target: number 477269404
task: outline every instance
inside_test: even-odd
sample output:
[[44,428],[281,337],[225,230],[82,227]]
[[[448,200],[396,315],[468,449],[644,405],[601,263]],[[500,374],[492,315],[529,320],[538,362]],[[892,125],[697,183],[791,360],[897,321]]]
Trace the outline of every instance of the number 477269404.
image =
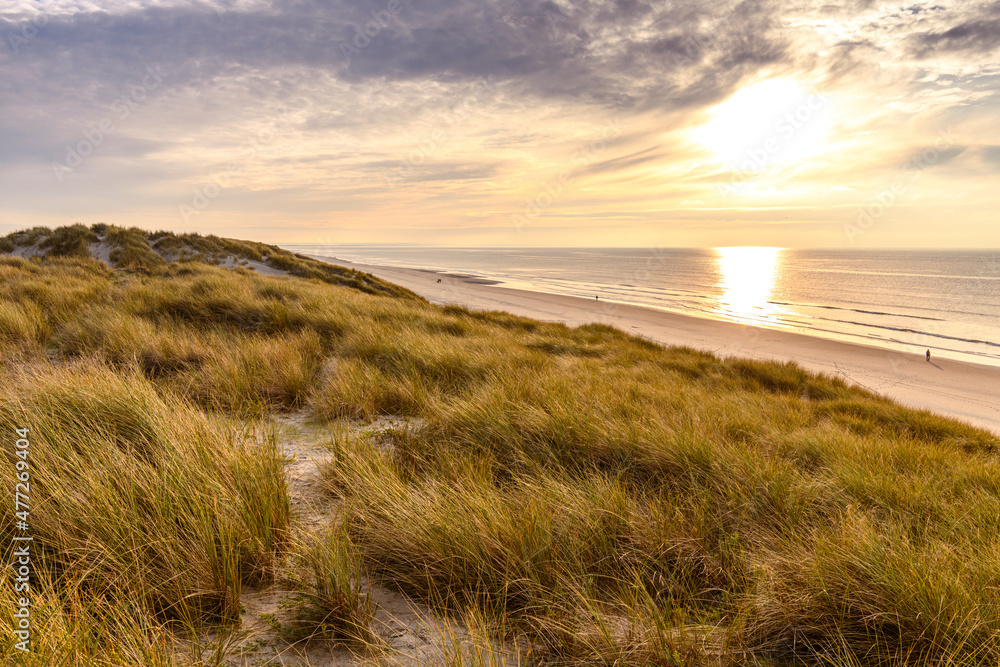
[[29,448],[28,431],[27,427],[22,429],[15,429],[19,439],[15,442],[17,460],[15,465],[17,472],[16,476],[18,480],[15,490],[15,511],[19,511],[23,510],[26,516],[28,509],[29,492],[30,492],[28,465]]

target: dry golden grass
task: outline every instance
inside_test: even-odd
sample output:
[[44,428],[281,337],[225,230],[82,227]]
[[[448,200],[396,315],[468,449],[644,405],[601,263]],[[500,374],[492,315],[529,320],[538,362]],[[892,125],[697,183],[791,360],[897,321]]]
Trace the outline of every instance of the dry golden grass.
[[[80,652],[79,665],[90,659],[111,665],[118,651],[155,650],[145,632],[169,621],[192,629],[237,618],[241,586],[269,580],[286,545],[290,513],[282,463],[272,443],[202,413],[181,398],[159,391],[144,378],[90,360],[55,366],[39,364],[2,373],[4,391],[0,398],[0,429],[11,443],[16,428],[29,428],[30,515],[35,635],[43,648],[30,654],[34,664],[47,664],[62,651]],[[125,646],[103,653],[113,636],[89,636],[121,625],[142,634],[123,633]],[[0,538],[9,545],[16,532],[13,514],[7,511],[0,520]],[[15,454],[6,447],[2,475],[9,488],[14,487]],[[13,606],[5,605],[0,617],[5,637],[13,635]],[[95,627],[74,638],[75,627]],[[17,655],[9,644],[4,653],[8,660]]]
[[[93,260],[67,257],[31,261],[0,257],[0,428],[28,423],[38,437],[36,538],[46,557],[40,563],[47,647],[34,664],[55,664],[60,647],[82,652],[81,664],[172,664],[170,620],[192,628],[231,619],[242,584],[266,578],[283,551],[292,547],[312,572],[304,587],[317,626],[331,636],[362,638],[371,611],[357,586],[359,572],[475,622],[490,635],[518,638],[524,664],[728,664],[987,665],[1000,661],[1000,475],[996,436],[925,411],[915,410],[788,364],[725,360],[689,349],[661,347],[600,325],[571,328],[506,315],[436,307],[403,294],[374,294],[317,278],[267,277],[190,261],[147,272],[114,271]],[[289,546],[287,491],[279,462],[265,437],[244,437],[231,422],[304,406],[321,422],[393,415],[420,418],[419,425],[379,440],[338,427],[322,470],[330,492],[343,499],[346,531],[320,535],[306,545]],[[508,659],[490,648],[453,653],[449,664],[497,664]],[[7,512],[0,521],[8,543],[13,521]],[[111,627],[128,628],[112,641]]]

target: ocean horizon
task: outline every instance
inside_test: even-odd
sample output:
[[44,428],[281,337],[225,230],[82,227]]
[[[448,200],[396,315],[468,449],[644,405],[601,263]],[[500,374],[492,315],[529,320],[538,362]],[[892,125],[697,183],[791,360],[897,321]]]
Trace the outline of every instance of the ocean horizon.
[[355,263],[455,273],[517,289],[588,298],[807,334],[821,338],[873,345],[901,352],[922,354],[927,348],[936,356],[1000,367],[1000,250],[798,249],[759,247],[691,248],[474,248],[368,245],[280,244],[287,249],[304,254],[332,257]]

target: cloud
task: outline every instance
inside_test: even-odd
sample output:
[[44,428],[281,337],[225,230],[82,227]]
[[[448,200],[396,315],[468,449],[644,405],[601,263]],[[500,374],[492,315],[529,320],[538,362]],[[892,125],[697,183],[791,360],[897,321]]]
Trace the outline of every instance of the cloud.
[[[576,220],[619,206],[610,197],[655,210],[687,200],[714,202],[712,156],[685,143],[686,132],[706,118],[708,109],[762,78],[787,78],[832,94],[846,151],[810,167],[809,180],[800,192],[828,192],[841,171],[858,190],[925,146],[937,126],[968,124],[974,133],[988,132],[998,107],[996,63],[986,57],[1000,40],[999,4],[973,1],[944,8],[934,3],[860,0],[834,5],[817,1],[738,0],[692,3],[649,0],[49,0],[9,0],[0,21],[0,197],[24,210],[90,211],[142,203],[163,208],[160,220],[176,218],[176,206],[234,158],[240,163],[231,187],[199,220],[229,209],[233,218],[255,210],[309,212],[302,225],[318,225],[324,211],[372,211],[371,215],[404,210],[414,221],[449,214],[503,224],[507,203],[531,197],[614,117],[628,127],[578,172],[594,176],[579,206],[571,193],[554,207]],[[64,183],[53,179],[50,167],[110,116],[116,127]],[[130,95],[152,65],[162,68],[164,80],[123,120],[116,115],[116,102]],[[992,148],[972,148],[959,160],[947,152],[936,165],[993,168]],[[407,165],[390,196],[383,181]],[[798,170],[788,180],[806,180]]]
[[[913,36],[910,41],[912,53],[916,58],[927,58],[931,56],[946,53],[987,54],[1000,48],[1000,19],[967,21],[943,31],[925,33]],[[994,11],[1000,11],[1000,3],[994,7]]]
[[[209,86],[214,82],[261,71],[289,86],[304,68],[323,70],[344,81],[401,80],[470,81],[489,77],[518,85],[523,94],[587,101],[606,106],[629,107],[650,101],[689,106],[718,98],[752,67],[781,60],[786,50],[777,35],[774,9],[758,0],[716,6],[713,10],[676,7],[643,0],[610,0],[563,7],[548,0],[388,2],[284,0],[252,12],[235,9],[219,15],[210,5],[122,6],[115,11],[84,11],[54,15],[16,54],[6,53],[0,67],[34,72],[46,90],[104,98],[129,78],[136,63],[157,63],[171,72],[172,86]],[[0,34],[16,33],[24,20],[0,19]],[[367,27],[372,35],[356,39]]]
[[924,9],[924,16],[916,17],[903,40],[907,56],[918,59],[925,59],[937,56],[960,56],[973,57],[993,52],[1000,43],[1000,2],[994,0],[987,2],[970,2],[960,3],[946,9],[937,5]]
[[996,145],[985,145],[978,147],[976,152],[980,158],[995,170],[1000,170],[1000,146]]
[[630,169],[650,163],[663,162],[666,155],[660,146],[654,146],[649,148],[619,157],[600,161],[578,170],[578,175],[614,172]]

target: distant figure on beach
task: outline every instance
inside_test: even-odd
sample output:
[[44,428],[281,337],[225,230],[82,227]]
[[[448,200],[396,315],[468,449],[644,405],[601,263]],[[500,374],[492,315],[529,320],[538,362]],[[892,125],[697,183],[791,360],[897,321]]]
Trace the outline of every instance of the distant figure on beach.
[[441,283],[443,281],[440,279],[441,278],[437,279],[437,283]]
[[599,300],[599,298],[596,294],[595,296],[595,300]]
[[926,351],[926,361],[929,362],[930,362],[931,354],[930,350],[928,348]]

